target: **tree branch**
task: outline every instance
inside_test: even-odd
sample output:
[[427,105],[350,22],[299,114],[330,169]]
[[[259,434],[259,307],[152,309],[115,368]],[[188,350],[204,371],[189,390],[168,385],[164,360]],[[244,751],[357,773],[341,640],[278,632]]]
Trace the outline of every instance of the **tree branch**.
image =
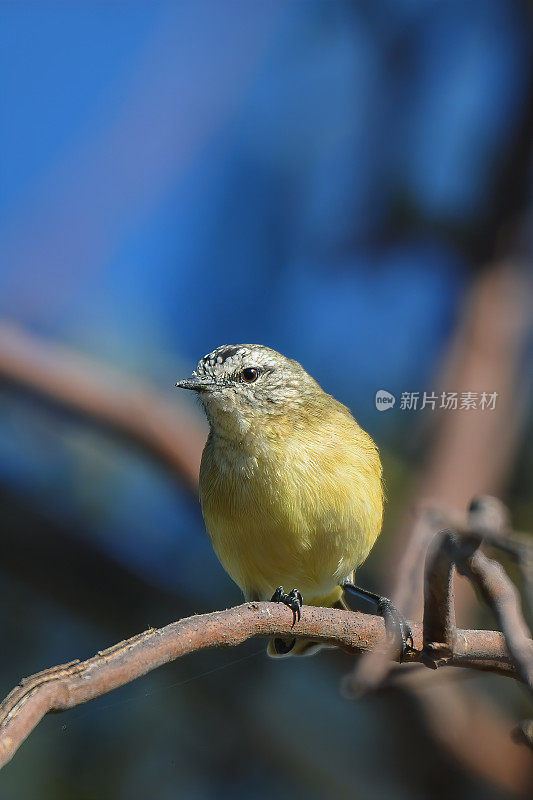
[[78,416],[122,438],[135,444],[168,468],[196,495],[197,491],[200,460],[206,436],[205,427],[177,401],[171,403],[166,401],[161,394],[137,382],[117,375],[116,371],[106,368],[90,359],[57,344],[45,343],[14,327],[1,323],[0,328],[0,378],[9,384]]
[[487,604],[493,612],[504,635],[507,646],[521,680],[533,690],[533,643],[530,632],[523,618],[519,593],[500,563],[489,558],[478,549],[485,537],[496,537],[502,528],[494,516],[490,519],[486,509],[492,512],[495,507],[494,498],[478,498],[474,503],[470,515],[470,526],[464,531],[444,530],[435,537],[428,551],[425,576],[424,637],[424,663],[435,668],[444,664],[455,650],[457,637],[453,593],[453,576],[454,566],[478,588]]
[[[301,621],[293,625],[291,612],[280,603],[252,602],[226,610],[182,619],[160,629],[152,629],[117,644],[83,662],[75,661],[43,671],[23,680],[7,697],[0,706],[0,767],[9,761],[25,739],[46,713],[63,711],[107,693],[134,680],[159,666],[192,652],[215,647],[232,647],[254,637],[292,636],[308,638],[337,646],[351,653],[361,653],[385,645],[385,628],[382,618],[356,612],[304,606]],[[448,665],[482,669],[517,677],[502,636],[498,631],[458,631],[456,649],[448,661]],[[409,661],[419,661],[422,651],[422,625],[411,622],[415,648],[406,656]]]

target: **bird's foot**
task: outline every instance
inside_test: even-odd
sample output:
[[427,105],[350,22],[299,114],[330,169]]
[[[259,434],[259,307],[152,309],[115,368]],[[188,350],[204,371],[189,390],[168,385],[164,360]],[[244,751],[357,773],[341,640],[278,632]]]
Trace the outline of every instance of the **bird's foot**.
[[271,602],[280,602],[288,606],[293,611],[293,627],[297,620],[299,621],[301,617],[301,607],[303,604],[303,598],[301,592],[296,589],[292,589],[289,593],[285,593],[282,586],[279,586],[274,593],[271,599]]
[[413,634],[410,626],[405,618],[392,602],[389,598],[374,593],[356,586],[349,582],[343,583],[343,588],[368,601],[374,603],[378,614],[383,617],[387,634],[389,640],[398,640],[401,646],[400,657],[400,662],[402,662],[408,650],[414,648]]
[[392,602],[389,598],[381,596],[377,608],[378,614],[382,616],[385,622],[385,626],[388,636],[393,639],[399,634],[401,645],[400,662],[403,661],[405,655],[408,649],[413,649],[414,645],[412,629],[405,618]]

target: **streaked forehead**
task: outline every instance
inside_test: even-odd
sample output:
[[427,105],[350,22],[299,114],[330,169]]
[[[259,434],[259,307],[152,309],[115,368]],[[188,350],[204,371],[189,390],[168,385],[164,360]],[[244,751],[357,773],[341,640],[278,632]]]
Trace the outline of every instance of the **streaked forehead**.
[[285,360],[279,353],[261,345],[223,345],[203,357],[198,364],[197,371],[207,373],[217,373],[230,371],[246,365],[273,366]]

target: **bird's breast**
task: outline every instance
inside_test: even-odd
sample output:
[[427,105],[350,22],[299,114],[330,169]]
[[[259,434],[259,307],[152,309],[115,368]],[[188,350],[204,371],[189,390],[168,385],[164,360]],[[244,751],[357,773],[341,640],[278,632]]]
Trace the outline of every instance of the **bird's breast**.
[[382,511],[381,468],[374,445],[361,448],[361,442],[333,441],[331,436],[318,437],[308,436],[304,442],[289,436],[265,442],[257,442],[254,447],[235,446],[210,436],[203,455],[200,478],[200,497],[206,526],[216,552],[223,566],[248,597],[268,598],[279,584],[300,589],[307,601],[326,596],[365,559],[380,530]]

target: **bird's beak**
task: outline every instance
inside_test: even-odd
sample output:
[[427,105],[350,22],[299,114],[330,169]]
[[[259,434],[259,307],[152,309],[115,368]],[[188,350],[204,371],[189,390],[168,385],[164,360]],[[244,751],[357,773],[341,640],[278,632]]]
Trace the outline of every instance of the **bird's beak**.
[[199,392],[210,391],[216,388],[217,384],[212,379],[205,376],[201,377],[195,376],[194,375],[189,378],[181,380],[175,383],[175,387],[180,388],[187,389]]

